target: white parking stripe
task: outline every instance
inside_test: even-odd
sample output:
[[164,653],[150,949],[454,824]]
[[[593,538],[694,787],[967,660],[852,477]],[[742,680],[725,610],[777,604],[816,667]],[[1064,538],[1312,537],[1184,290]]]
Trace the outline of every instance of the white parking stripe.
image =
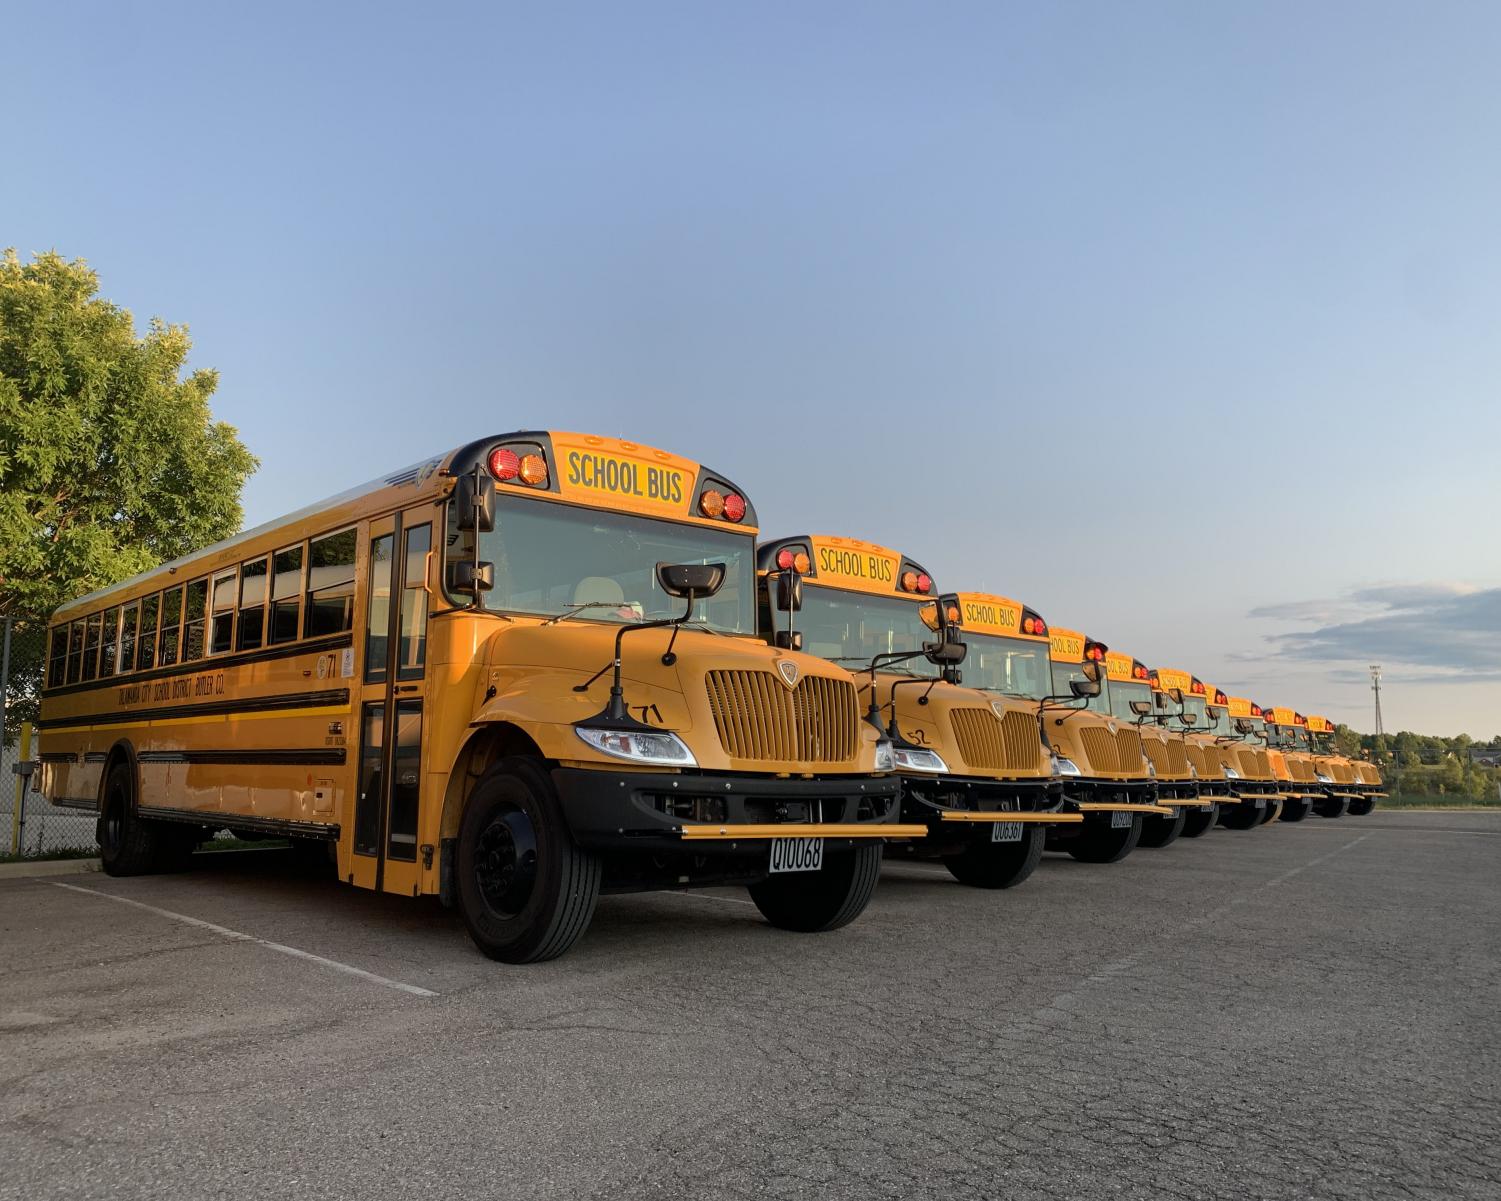
[[303,959],[345,974],[416,996],[433,997],[440,994],[421,987],[384,977],[374,973],[300,949],[267,940],[199,919],[105,892],[54,881],[47,881],[51,886],[102,898],[133,907],[198,928],[203,929],[235,941],[249,942],[295,958]]
[[678,889],[655,890],[657,895],[663,895],[679,897],[692,898],[745,905],[754,905],[753,901],[737,898],[727,897],[711,894]]

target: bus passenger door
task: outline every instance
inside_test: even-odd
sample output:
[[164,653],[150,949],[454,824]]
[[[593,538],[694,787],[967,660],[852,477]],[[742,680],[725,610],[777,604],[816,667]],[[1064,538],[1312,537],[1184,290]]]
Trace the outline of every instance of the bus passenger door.
[[363,668],[359,688],[360,756],[356,795],[353,848],[356,884],[408,895],[418,892],[421,868],[419,844],[426,628],[429,605],[428,576],[432,547],[431,508],[371,521],[367,536],[368,564]]

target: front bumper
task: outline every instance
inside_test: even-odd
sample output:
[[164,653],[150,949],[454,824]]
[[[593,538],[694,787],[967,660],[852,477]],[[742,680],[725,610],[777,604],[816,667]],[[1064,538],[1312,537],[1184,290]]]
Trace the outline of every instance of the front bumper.
[[902,785],[898,776],[834,776],[790,778],[757,775],[623,772],[559,767],[551,772],[570,832],[580,846],[591,849],[681,851],[690,843],[695,853],[764,854],[765,840],[779,837],[823,837],[837,843],[843,840],[921,836],[927,827],[897,826]]

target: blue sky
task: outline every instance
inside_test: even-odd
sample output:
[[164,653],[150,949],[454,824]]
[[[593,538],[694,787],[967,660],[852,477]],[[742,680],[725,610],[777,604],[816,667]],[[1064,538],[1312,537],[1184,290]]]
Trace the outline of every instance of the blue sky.
[[747,487],[770,535],[812,530],[882,541],[926,562],[944,587],[1002,591],[1151,663],[1186,668],[1231,691],[1370,727],[1366,663],[1384,662],[1387,725],[1436,733],[1501,731],[1501,552],[1497,548],[1501,279],[1501,159],[1494,153],[1501,102],[1501,8],[1487,3],[1182,4],[188,6],[28,4],[7,8],[0,243],[88,259],[117,303],[192,327],[195,363],[223,373],[215,407],[263,460],[245,495],[248,520],[264,520],[420,455],[483,433],[536,425],[624,435],[708,461]]

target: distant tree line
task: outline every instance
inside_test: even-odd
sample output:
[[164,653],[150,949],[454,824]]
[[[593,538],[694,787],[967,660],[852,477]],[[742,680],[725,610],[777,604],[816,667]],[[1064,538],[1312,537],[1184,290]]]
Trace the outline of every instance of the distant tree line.
[[1370,759],[1382,768],[1389,790],[1401,795],[1425,795],[1475,799],[1497,799],[1501,781],[1501,769],[1477,763],[1472,759],[1472,751],[1501,751],[1501,734],[1487,741],[1474,739],[1466,734],[1446,737],[1417,734],[1409,731],[1378,736],[1359,733],[1344,725],[1337,725],[1335,731],[1336,748],[1350,757]]

